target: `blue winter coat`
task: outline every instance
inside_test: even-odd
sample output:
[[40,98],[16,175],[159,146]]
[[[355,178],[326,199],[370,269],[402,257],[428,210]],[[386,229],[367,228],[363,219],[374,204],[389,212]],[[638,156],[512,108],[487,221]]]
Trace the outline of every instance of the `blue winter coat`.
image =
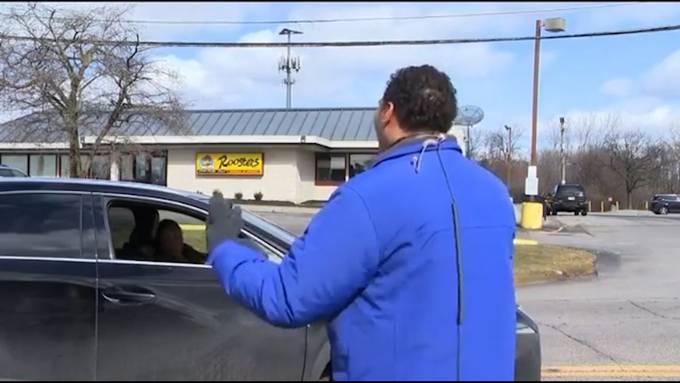
[[209,261],[217,272],[228,294],[273,324],[286,327],[302,326],[321,319],[327,320],[331,347],[333,380],[512,380],[514,376],[516,312],[513,278],[513,241],[515,226],[514,213],[507,189],[497,177],[465,157],[454,139],[449,139],[424,146],[424,139],[407,141],[378,156],[373,166],[338,188],[323,209],[313,218],[303,236],[297,239],[280,265],[269,262],[255,251],[232,241],[223,242],[212,254]]

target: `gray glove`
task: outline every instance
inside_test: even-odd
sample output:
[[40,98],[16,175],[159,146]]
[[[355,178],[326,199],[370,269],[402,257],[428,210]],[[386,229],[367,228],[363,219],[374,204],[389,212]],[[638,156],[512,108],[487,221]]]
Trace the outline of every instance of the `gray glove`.
[[231,200],[225,200],[221,192],[215,190],[209,202],[209,213],[207,223],[206,237],[208,249],[210,253],[218,246],[226,240],[236,240],[244,226],[244,222],[241,215],[241,210],[239,206],[234,207]]

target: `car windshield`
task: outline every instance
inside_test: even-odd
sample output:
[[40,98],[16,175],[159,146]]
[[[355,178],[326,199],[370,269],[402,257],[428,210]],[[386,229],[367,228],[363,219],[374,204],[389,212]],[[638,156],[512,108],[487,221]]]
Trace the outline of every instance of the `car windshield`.
[[[285,229],[278,225],[250,211],[246,208],[242,209],[243,218],[246,223],[255,227],[265,232],[273,237],[287,247],[291,245],[295,239],[295,236]],[[178,190],[172,190],[175,192],[194,199],[201,201],[206,204],[209,203],[210,196],[200,193],[195,193]]]
[[679,197],[675,195],[657,195],[653,198],[656,200],[673,201],[679,200],[678,199]]
[[271,235],[277,239],[287,246],[291,245],[296,238],[289,232],[280,226],[247,210],[243,210],[243,216],[244,220],[249,224],[255,226]]

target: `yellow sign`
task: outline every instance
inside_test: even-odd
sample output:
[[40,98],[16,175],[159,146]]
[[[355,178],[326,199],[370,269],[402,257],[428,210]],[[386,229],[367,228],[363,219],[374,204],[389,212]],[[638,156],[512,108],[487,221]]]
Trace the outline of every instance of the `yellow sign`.
[[196,175],[234,175],[255,176],[263,174],[263,163],[264,165],[263,153],[197,153],[196,158]]

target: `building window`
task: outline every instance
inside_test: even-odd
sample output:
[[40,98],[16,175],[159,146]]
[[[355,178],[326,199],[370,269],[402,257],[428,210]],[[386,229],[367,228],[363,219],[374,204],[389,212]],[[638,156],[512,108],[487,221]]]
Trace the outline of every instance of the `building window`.
[[124,180],[161,185],[166,185],[167,163],[167,156],[165,152],[160,151],[151,153],[139,153],[132,155],[125,155],[121,156],[121,179]]
[[28,155],[9,155],[3,154],[0,160],[1,163],[9,167],[17,169],[21,171],[26,174],[29,174],[28,167]]
[[346,154],[342,153],[338,154],[324,153],[316,153],[316,172],[315,183],[318,185],[337,185],[345,181],[347,173]]
[[356,175],[366,170],[370,165],[373,160],[374,160],[375,156],[374,154],[358,154],[351,153],[349,156],[349,179]]
[[49,155],[31,154],[30,156],[29,175],[35,177],[56,177],[56,155]]
[[133,155],[128,154],[120,155],[120,181],[134,181],[134,159]]
[[91,177],[95,179],[109,180],[110,178],[111,164],[109,155],[95,155],[92,164]]
[[69,155],[61,155],[60,158],[60,176],[63,177],[70,177],[70,159]]
[[140,153],[135,156],[135,181],[147,183],[151,182],[150,181],[150,166],[149,155],[145,153]]
[[162,157],[152,156],[151,159],[151,183],[159,185],[166,185],[166,158]]

